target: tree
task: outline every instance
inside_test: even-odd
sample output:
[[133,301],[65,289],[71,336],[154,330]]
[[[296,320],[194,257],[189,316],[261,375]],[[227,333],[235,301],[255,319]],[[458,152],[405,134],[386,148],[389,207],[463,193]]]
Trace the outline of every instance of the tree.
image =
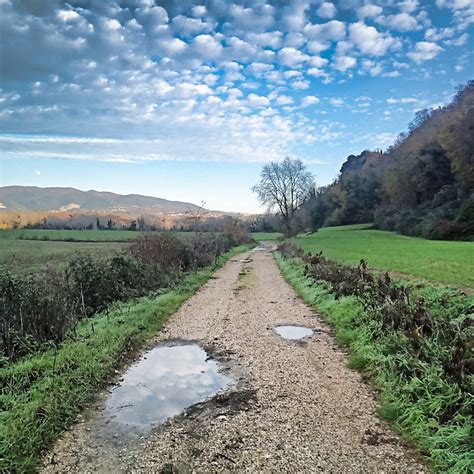
[[310,192],[314,187],[314,177],[306,168],[302,161],[298,159],[292,159],[287,157],[281,162],[272,162],[264,166],[262,170],[260,182],[251,189],[256,193],[261,203],[266,206],[269,211],[277,209],[282,216],[288,231],[295,213],[302,205],[308,197]]

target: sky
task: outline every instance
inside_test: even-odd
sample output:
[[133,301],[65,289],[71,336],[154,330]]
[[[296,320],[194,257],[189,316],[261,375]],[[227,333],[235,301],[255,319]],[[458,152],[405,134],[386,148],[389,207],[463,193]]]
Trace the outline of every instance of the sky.
[[141,194],[205,204],[208,209],[248,212],[263,211],[251,191],[265,163],[289,156],[303,160],[319,185],[330,184],[348,155],[368,149],[387,149],[420,109],[448,104],[459,86],[473,78],[473,44],[474,0],[340,0],[234,1],[84,0],[0,0],[0,185],[61,186]]

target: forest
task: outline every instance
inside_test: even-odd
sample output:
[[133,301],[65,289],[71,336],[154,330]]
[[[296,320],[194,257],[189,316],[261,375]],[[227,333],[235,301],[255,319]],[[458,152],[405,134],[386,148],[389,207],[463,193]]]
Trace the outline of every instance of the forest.
[[408,126],[408,131],[399,135],[394,144],[384,152],[374,151],[364,151],[359,155],[350,155],[341,167],[339,176],[331,185],[318,188],[312,193],[300,210],[299,219],[304,227],[314,229],[327,226],[374,222],[377,228],[430,239],[453,240],[472,240],[474,233],[474,81],[469,81],[465,86],[459,89],[452,102],[443,108],[419,110],[414,119]]

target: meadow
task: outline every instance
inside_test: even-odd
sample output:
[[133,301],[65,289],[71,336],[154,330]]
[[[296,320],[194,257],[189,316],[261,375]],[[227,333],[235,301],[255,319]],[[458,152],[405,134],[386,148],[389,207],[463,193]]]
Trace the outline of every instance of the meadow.
[[22,239],[23,240],[50,240],[88,242],[108,242],[112,241],[119,242],[125,242],[130,241],[145,233],[125,230],[60,230],[38,229],[11,229],[9,230],[0,230],[0,240]]
[[11,239],[2,238],[0,241],[0,265],[20,273],[26,273],[35,272],[47,267],[63,267],[75,254],[87,254],[96,257],[110,257],[114,255],[124,247],[125,243],[110,241],[106,242],[46,241]]
[[474,242],[446,241],[436,241],[404,236],[392,232],[380,231],[371,228],[370,223],[357,225],[321,228],[317,233],[309,235],[300,235],[293,239],[293,243],[314,254],[320,251],[328,258],[350,264],[358,264],[360,259],[364,259],[370,267],[433,282],[451,285],[470,290],[474,289]]

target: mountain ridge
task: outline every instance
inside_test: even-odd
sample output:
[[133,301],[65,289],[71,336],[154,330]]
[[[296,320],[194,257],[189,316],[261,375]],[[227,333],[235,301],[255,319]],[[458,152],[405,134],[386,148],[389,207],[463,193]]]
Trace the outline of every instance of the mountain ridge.
[[70,187],[57,187],[17,186],[0,186],[0,209],[8,211],[31,211],[35,210],[50,211],[58,211],[68,208],[78,210],[116,210],[129,211],[143,209],[152,210],[163,213],[180,213],[200,210],[199,206],[187,202],[170,200],[138,194],[120,194],[107,191],[88,190],[84,191]]

